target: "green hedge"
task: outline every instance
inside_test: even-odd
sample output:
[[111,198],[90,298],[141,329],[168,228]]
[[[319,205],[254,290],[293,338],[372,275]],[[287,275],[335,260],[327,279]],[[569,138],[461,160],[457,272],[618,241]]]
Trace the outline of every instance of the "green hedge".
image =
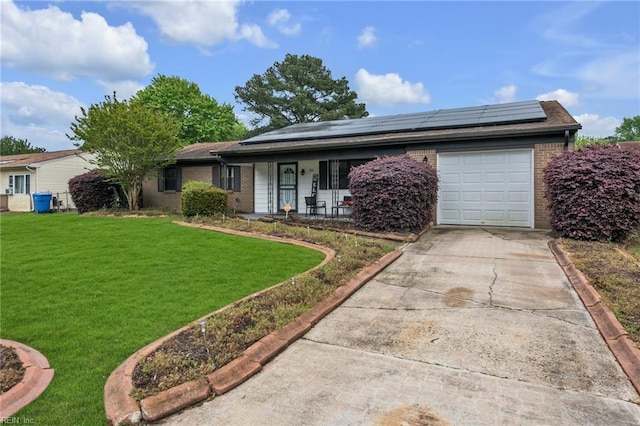
[[197,215],[204,216],[213,216],[221,214],[225,212],[227,208],[227,193],[224,189],[217,188],[206,182],[191,181],[185,183],[182,189],[181,206],[183,215],[188,217]]

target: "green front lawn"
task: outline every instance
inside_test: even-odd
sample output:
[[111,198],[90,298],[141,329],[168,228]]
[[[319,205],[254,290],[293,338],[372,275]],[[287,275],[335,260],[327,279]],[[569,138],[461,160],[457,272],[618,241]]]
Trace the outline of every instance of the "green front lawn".
[[104,424],[103,387],[108,375],[130,355],[148,343],[204,315],[247,295],[287,279],[319,263],[324,255],[306,248],[173,225],[170,218],[133,218],[87,217],[74,214],[52,214],[38,215],[32,214],[7,214],[0,216],[1,265],[0,286],[0,337],[25,343],[43,353],[55,371],[53,382],[41,397],[18,413],[18,417],[31,419],[37,424],[56,425],[79,424]]

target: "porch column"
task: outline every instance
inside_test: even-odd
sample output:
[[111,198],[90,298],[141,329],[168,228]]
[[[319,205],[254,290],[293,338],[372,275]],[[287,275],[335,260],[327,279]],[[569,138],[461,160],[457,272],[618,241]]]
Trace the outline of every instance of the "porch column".
[[332,196],[331,203],[332,212],[334,207],[338,206],[339,202],[339,160],[330,160],[330,172],[331,176],[330,176],[332,192],[331,193]]
[[267,162],[267,196],[268,212],[269,216],[273,216],[274,194],[274,162]]

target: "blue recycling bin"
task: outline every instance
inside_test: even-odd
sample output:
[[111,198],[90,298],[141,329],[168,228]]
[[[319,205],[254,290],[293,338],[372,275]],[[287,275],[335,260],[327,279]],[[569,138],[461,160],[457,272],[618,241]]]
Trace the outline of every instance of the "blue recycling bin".
[[34,205],[34,209],[35,213],[51,213],[51,207],[52,193],[33,193]]

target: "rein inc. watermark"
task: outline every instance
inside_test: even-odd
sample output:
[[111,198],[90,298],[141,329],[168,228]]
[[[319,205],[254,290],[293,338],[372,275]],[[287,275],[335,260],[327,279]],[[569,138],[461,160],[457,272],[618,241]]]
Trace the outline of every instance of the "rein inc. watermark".
[[0,423],[7,424],[35,424],[35,420],[31,418],[14,416],[9,416],[11,417],[0,417]]

